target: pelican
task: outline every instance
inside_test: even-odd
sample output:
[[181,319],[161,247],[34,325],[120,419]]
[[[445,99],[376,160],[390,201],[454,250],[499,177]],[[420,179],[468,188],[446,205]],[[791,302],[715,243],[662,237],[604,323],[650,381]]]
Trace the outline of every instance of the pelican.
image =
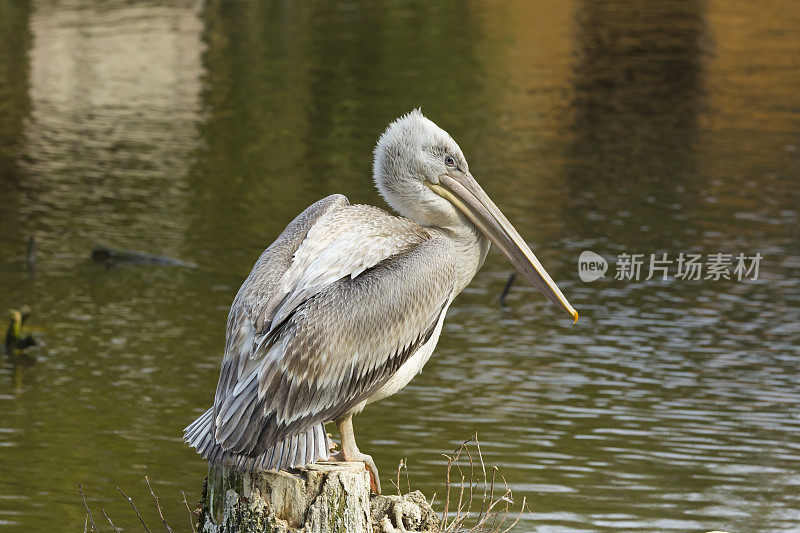
[[371,403],[396,393],[419,373],[434,351],[449,306],[480,269],[493,242],[520,273],[575,321],[579,317],[523,239],[473,178],[463,153],[451,136],[416,109],[392,122],[378,140],[374,153],[373,177],[379,193],[401,217],[367,205],[351,205],[344,195],[331,195],[315,203],[295,218],[262,254],[235,297],[228,316],[226,342],[213,406],[184,430],[184,439],[212,464],[225,464],[241,471],[288,470],[331,457],[332,444],[323,424],[335,421],[341,438],[341,460],[365,462],[373,491],[381,493],[378,472],[372,457],[358,450],[351,419]]

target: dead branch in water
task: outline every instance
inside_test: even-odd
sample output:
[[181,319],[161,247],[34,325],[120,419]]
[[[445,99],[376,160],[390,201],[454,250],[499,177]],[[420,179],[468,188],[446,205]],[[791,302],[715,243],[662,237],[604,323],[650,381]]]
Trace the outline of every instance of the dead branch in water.
[[516,276],[516,272],[512,272],[509,276],[502,292],[499,298],[499,302],[501,306],[505,307],[506,303],[506,298],[512,287],[514,283]]
[[116,491],[119,491],[128,501],[134,510],[142,525],[147,532],[148,533],[152,533],[148,527],[142,518],[140,514],[138,509],[131,498],[124,493],[118,486]]
[[192,529],[193,532],[196,533],[197,531],[194,521],[194,514],[191,510],[187,501],[185,493],[182,489],[180,492],[181,492],[183,498],[183,502],[186,508],[189,515],[190,525]]
[[115,525],[108,516],[104,508],[102,508],[103,515],[105,516],[107,520],[110,524],[116,533],[121,533],[121,530],[115,526]]
[[[100,530],[95,525],[90,507],[88,505],[80,483],[77,483],[77,490],[81,496],[83,505],[86,510],[85,531],[99,533]],[[155,508],[164,527],[168,533],[174,533],[163,514],[158,497],[151,485],[148,476],[145,476],[146,483],[154,502]],[[128,502],[134,511],[145,532],[152,533],[150,528],[144,520],[132,498],[127,495],[119,486],[115,488]],[[197,532],[193,513],[190,508],[184,492],[180,491],[182,495],[183,501],[189,515],[190,525],[193,532]],[[116,526],[106,512],[104,507],[101,509],[103,515],[116,533],[122,532],[120,528]]]
[[87,521],[91,523],[91,531],[100,532],[95,525],[93,518],[92,513],[86,501],[84,493],[83,494],[81,483],[77,483],[77,490],[81,496],[84,507],[87,512],[87,519],[85,522],[85,529],[86,531]]
[[157,495],[154,492],[150,484],[148,476],[144,476],[148,487],[153,498],[162,523],[165,527],[168,533],[173,533],[173,531],[165,519],[162,513]]
[[[511,524],[507,524],[508,514],[514,504],[513,495],[504,477],[500,474],[503,486],[502,493],[495,498],[496,476],[499,471],[494,466],[490,479],[487,474],[476,432],[472,438],[464,442],[450,455],[445,455],[447,462],[444,506],[439,524],[439,528],[442,533],[506,533],[518,523],[526,508],[526,500],[523,498],[520,512]],[[481,509],[476,515],[471,511],[477,490],[482,483]],[[451,502],[455,501],[454,491],[458,491],[458,502],[451,513]],[[451,474],[456,474],[460,477],[457,486],[451,481]],[[479,477],[476,481],[476,459],[480,465]],[[469,446],[475,446],[477,456],[474,456]]]

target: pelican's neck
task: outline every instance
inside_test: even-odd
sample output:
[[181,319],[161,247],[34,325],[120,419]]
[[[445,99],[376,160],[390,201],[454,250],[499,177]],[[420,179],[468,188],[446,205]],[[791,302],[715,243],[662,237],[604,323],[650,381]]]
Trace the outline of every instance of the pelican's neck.
[[460,224],[455,224],[442,227],[431,227],[427,228],[438,233],[450,240],[456,257],[457,267],[456,291],[461,292],[471,281],[484,262],[490,246],[490,242],[478,228],[470,222],[465,220]]

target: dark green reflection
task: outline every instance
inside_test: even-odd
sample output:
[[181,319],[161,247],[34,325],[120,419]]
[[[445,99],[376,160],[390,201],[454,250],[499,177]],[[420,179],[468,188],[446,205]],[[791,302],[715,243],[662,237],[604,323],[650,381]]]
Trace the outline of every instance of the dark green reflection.
[[[699,117],[704,108],[703,63],[708,58],[702,44],[706,36],[705,3],[691,0],[671,0],[655,3],[644,0],[612,1],[586,0],[578,3],[575,19],[575,57],[572,78],[573,85],[570,160],[567,179],[577,208],[588,211],[608,222],[621,219],[625,225],[650,226],[654,216],[675,230],[669,220],[676,211],[683,212],[695,203],[700,180],[696,168]],[[679,245],[671,231],[646,239],[649,246]]]
[[[31,12],[30,1],[4,2],[0,5],[0,209],[9,215],[0,218],[0,242],[3,248],[21,253],[24,249],[24,243],[28,236],[18,214],[21,201],[22,173],[20,166],[20,157],[23,152],[23,140],[25,119],[29,116],[31,105],[28,89],[29,64],[28,57],[31,45],[31,35],[28,24]],[[3,310],[2,317],[7,316]]]
[[18,175],[14,170],[22,141],[24,120],[29,115],[31,102],[28,93],[28,79],[29,69],[28,56],[31,45],[31,35],[28,24],[31,11],[30,1],[8,2],[0,4],[0,55],[3,59],[0,63],[0,134],[0,169],[4,180],[12,180]]
[[371,152],[378,135],[390,120],[418,105],[428,113],[441,116],[460,126],[471,122],[468,115],[452,111],[466,109],[480,97],[480,71],[474,53],[480,42],[480,33],[468,7],[459,2],[432,5],[426,2],[367,4],[358,9],[335,3],[314,4],[209,2],[204,9],[206,84],[203,94],[207,120],[202,130],[207,144],[195,165],[192,178],[204,215],[199,222],[214,221],[214,226],[199,228],[205,236],[223,231],[218,224],[223,221],[236,230],[234,245],[256,249],[263,246],[298,212],[322,196],[336,192],[345,194],[354,202],[378,202],[371,180]]

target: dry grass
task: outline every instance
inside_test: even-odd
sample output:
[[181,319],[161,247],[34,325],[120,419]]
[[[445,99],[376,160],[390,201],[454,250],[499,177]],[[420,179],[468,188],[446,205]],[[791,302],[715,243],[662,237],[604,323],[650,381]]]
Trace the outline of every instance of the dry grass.
[[[443,455],[447,460],[444,506],[438,527],[442,533],[506,533],[516,525],[526,509],[526,501],[523,497],[519,513],[509,516],[514,504],[513,495],[504,477],[497,467],[491,467],[489,474],[484,463],[476,431],[471,439],[464,442],[450,455]],[[480,509],[477,508],[476,500],[480,500]]]
[[[77,492],[80,494],[83,505],[86,511],[84,533],[98,533],[102,530],[96,526],[91,509],[87,503],[82,487],[81,483],[77,483]],[[145,475],[145,481],[152,497],[153,501],[161,522],[167,533],[173,533],[172,529],[164,517],[159,503],[159,499],[155,492],[150,485],[149,478]],[[151,530],[145,522],[132,498],[127,495],[118,486],[117,490],[130,505],[135,513],[145,532],[151,533]],[[185,494],[182,490],[183,501],[189,514],[189,519],[192,531],[196,533],[195,517],[188,505]],[[114,523],[103,508],[102,513],[114,531],[118,533],[121,531]]]
[[[441,533],[506,533],[516,525],[526,509],[526,501],[523,497],[519,513],[512,513],[514,505],[513,495],[505,479],[496,466],[487,471],[476,432],[472,438],[464,442],[449,455],[443,454],[447,461],[443,508],[438,521],[438,528]],[[76,486],[86,512],[84,533],[100,532],[87,502],[80,483]],[[402,459],[398,466],[395,479],[391,480],[398,495],[402,495],[401,478],[404,471],[405,487],[411,492],[406,460]],[[169,533],[173,531],[162,514],[158,498],[146,475],[145,480],[164,530]],[[117,486],[117,490],[130,505],[145,532],[151,532],[132,499]],[[189,507],[185,494],[181,491],[192,531],[196,532],[196,516]],[[102,514],[115,532],[121,531],[102,508]],[[434,493],[431,503],[437,498]]]

